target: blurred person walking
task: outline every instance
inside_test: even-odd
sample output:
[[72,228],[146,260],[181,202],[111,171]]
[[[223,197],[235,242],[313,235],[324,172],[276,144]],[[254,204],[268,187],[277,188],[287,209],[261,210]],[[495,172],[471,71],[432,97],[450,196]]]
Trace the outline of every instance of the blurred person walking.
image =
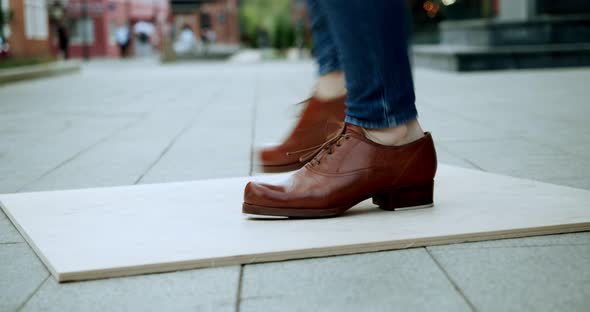
[[115,40],[120,50],[120,54],[121,58],[123,58],[127,57],[127,53],[130,42],[130,35],[129,28],[126,22],[125,24],[121,24],[116,28],[115,33]]
[[199,43],[189,24],[184,24],[182,29],[178,36],[177,40],[173,46],[174,52],[181,55],[184,54],[189,54],[197,51],[199,47]]
[[201,39],[203,43],[203,53],[207,55],[210,51],[211,46],[215,43],[217,37],[216,33],[213,29],[207,28],[208,29],[203,29],[201,33]]
[[153,23],[146,21],[140,21],[135,23],[133,27],[133,31],[135,35],[136,40],[134,44],[135,50],[135,55],[145,57],[152,55],[152,43],[153,37],[155,33],[155,27]]
[[336,0],[308,0],[316,57],[319,64],[319,76],[312,97],[307,100],[304,111],[295,127],[283,143],[260,151],[261,168],[266,172],[298,171],[282,184],[247,183],[244,194],[243,212],[248,214],[295,217],[326,217],[339,215],[358,203],[369,198],[382,209],[389,210],[411,207],[428,207],[433,205],[433,182],[437,166],[436,153],[431,135],[423,131],[417,119],[413,81],[408,53],[408,45],[405,0],[340,1]]
[[60,52],[65,60],[69,59],[69,34],[67,28],[64,23],[60,21],[57,27],[58,43]]

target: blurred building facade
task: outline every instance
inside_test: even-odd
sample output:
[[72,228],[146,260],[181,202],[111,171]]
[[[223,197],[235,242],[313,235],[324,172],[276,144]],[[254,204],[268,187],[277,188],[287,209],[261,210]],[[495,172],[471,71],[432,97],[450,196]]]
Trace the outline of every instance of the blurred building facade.
[[238,0],[171,0],[172,21],[173,27],[172,33],[175,34],[179,32],[183,26],[188,25],[197,36],[204,39],[208,33],[210,37],[206,39],[216,43],[227,44],[239,44],[240,36]]
[[551,1],[547,0],[479,0],[480,8],[488,8],[490,13],[482,13],[486,10],[478,10],[480,17],[473,13],[465,15],[465,19],[460,18],[466,3],[477,4],[475,0],[445,0],[435,1],[427,0],[422,2],[422,8],[430,18],[434,19],[441,15],[460,17],[446,19],[437,25],[438,44],[414,45],[414,63],[423,66],[447,70],[460,71],[558,67],[590,66],[590,2],[574,0]]
[[69,56],[74,57],[118,57],[119,53],[115,40],[115,27],[127,24],[132,36],[130,44],[131,52],[134,48],[133,25],[140,21],[154,24],[154,31],[150,38],[150,44],[157,48],[161,46],[161,39],[165,31],[165,27],[169,13],[169,4],[167,0],[57,0],[48,2],[47,0],[1,0],[4,24],[0,36],[5,37],[10,45],[10,53],[13,58],[44,58],[59,54],[57,29],[59,25],[65,27],[69,40]]
[[[125,25],[129,28],[131,36],[130,45],[130,52],[133,53],[138,43],[134,29],[134,25],[141,21],[153,24],[154,28],[153,33],[150,33],[149,42],[156,49],[160,47],[169,12],[169,6],[167,0],[69,0],[65,2],[53,2],[52,7],[64,6],[64,23],[66,23],[70,39],[70,54],[74,57],[116,57],[120,55],[115,39],[115,28]],[[57,44],[54,38],[52,46],[57,50]]]
[[50,27],[49,27],[47,6],[45,0],[0,0],[0,14],[2,14],[2,25],[0,25],[0,37],[7,39],[10,46],[10,54],[18,57],[35,58],[46,58],[51,55],[50,40]]

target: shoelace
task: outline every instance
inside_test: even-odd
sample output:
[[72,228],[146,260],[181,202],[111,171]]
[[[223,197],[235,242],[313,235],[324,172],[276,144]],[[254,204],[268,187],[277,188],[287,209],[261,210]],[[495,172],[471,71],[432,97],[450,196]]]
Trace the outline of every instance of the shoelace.
[[[311,152],[300,157],[300,161],[306,161],[313,157],[313,155],[321,149],[326,143],[322,143],[311,147],[299,150],[284,153],[288,156],[299,154],[307,152]],[[332,138],[327,138],[328,141],[332,140],[343,132],[344,123],[340,122],[338,122],[341,128],[337,132]],[[328,121],[329,124],[332,121]]]
[[[300,162],[306,162],[311,159],[310,163],[313,165],[318,165],[321,163],[320,160],[324,154],[331,155],[334,147],[340,147],[342,143],[340,143],[342,139],[346,139],[346,140],[350,139],[350,135],[344,133],[346,128],[343,126],[333,137],[312,151],[300,157]],[[321,153],[326,151],[326,153]]]
[[298,111],[294,114],[296,117],[300,117],[302,115],[305,108],[304,106],[303,109],[297,109],[302,105],[308,103],[311,99],[311,97],[307,98],[302,101],[294,104],[295,110]]

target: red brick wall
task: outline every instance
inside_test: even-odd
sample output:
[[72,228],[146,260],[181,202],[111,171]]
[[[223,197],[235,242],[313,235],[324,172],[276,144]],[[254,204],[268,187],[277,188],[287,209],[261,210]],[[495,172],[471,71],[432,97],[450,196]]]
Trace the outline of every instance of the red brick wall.
[[14,57],[21,58],[45,58],[50,57],[51,53],[50,48],[49,37],[43,40],[27,39],[25,31],[25,23],[24,0],[10,0],[10,6],[14,14],[10,25],[11,29],[11,36],[8,38],[11,49],[11,53]]
[[[200,11],[210,14],[212,27],[216,34],[216,41],[222,43],[231,43],[235,44],[239,43],[239,21],[237,0],[217,0],[216,2],[203,5]],[[222,23],[220,17],[223,13],[224,20]],[[200,29],[196,32],[199,33]]]

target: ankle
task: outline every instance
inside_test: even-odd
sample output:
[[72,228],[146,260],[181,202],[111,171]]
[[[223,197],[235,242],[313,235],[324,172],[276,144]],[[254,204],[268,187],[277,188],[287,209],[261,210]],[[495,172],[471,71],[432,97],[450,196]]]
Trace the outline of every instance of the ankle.
[[314,96],[322,100],[329,100],[341,97],[346,95],[346,91],[344,73],[342,72],[333,72],[320,76],[317,82],[315,91]]
[[416,119],[405,124],[389,128],[369,129],[362,128],[366,138],[378,144],[389,146],[397,146],[407,144],[417,140],[423,137],[424,133],[420,125]]

